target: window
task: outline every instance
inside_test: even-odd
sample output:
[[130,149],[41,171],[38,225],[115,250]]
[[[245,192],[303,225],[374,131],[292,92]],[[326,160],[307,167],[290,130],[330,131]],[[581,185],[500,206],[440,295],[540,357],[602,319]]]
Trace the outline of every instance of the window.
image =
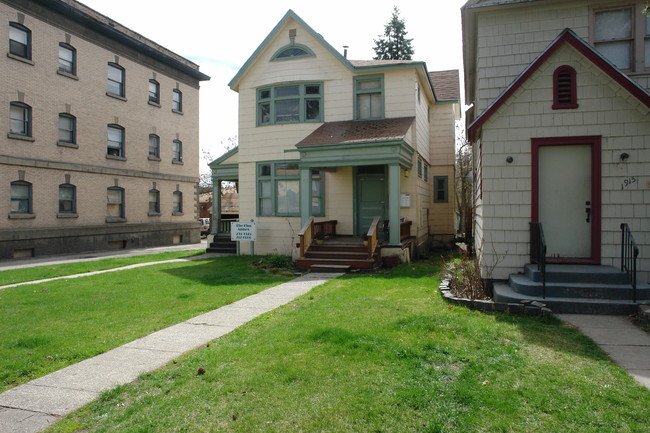
[[151,215],[159,215],[160,213],[160,195],[159,191],[155,189],[151,189],[150,191],[149,189],[149,207],[148,214]]
[[422,158],[418,157],[417,162],[417,169],[418,177],[422,178],[423,176]]
[[9,25],[9,53],[19,57],[31,60],[31,31],[23,25],[12,22]]
[[149,102],[155,104],[160,104],[160,87],[159,83],[155,80],[151,79],[153,80],[149,80]]
[[424,178],[425,182],[428,182],[429,174],[428,164],[426,163],[424,163]]
[[174,89],[172,93],[172,110],[179,113],[183,111],[182,94],[181,90],[175,89]]
[[124,128],[118,125],[108,125],[107,130],[107,156],[110,156],[120,158],[125,158],[124,137]]
[[59,55],[58,70],[67,74],[76,75],[76,51],[73,47],[69,45],[64,43],[59,43]]
[[123,68],[118,65],[113,63],[108,63],[107,90],[107,94],[120,97],[125,97],[125,89],[124,85],[125,77],[125,72]]
[[263,216],[298,216],[300,211],[299,206],[299,193],[300,177],[299,166],[297,162],[276,162],[274,163],[264,163],[258,164],[258,186],[257,190],[258,198],[258,215]]
[[569,66],[560,66],[554,72],[553,79],[554,99],[552,109],[573,109],[578,108],[577,99],[576,74],[575,69]]
[[10,102],[10,134],[27,137],[31,137],[32,133],[31,122],[31,107],[21,102]]
[[172,203],[172,210],[173,214],[182,214],[183,210],[183,206],[182,193],[181,191],[175,191],[173,192]]
[[306,83],[296,85],[261,88],[257,90],[257,121],[258,125],[264,125],[286,123],[322,122],[322,84],[318,83]]
[[434,202],[443,203],[448,202],[448,176],[434,176]]
[[61,143],[76,144],[76,118],[70,114],[64,113],[60,113],[59,116],[58,126],[59,130],[59,142]]
[[59,213],[67,213],[72,214],[76,213],[76,186],[69,184],[60,184],[59,187]]
[[295,58],[306,57],[312,57],[316,55],[307,47],[303,45],[297,44],[292,45],[281,48],[272,56],[271,60],[286,60]]
[[324,205],[324,172],[320,170],[311,170],[311,216],[325,216]]
[[380,119],[384,117],[383,98],[383,76],[363,76],[359,77],[355,77],[354,85],[355,97],[355,120]]
[[10,213],[15,214],[32,214],[32,184],[24,181],[16,181],[10,183],[10,195],[11,199],[10,209]]
[[154,134],[150,134],[149,137],[149,149],[148,154],[150,159],[159,160],[160,158],[160,141],[159,136],[158,136]]
[[125,198],[124,189],[119,187],[109,187],[107,190],[107,220],[120,220],[124,219],[125,212],[124,211]]
[[182,142],[179,140],[173,140],[172,145],[172,161],[178,163],[182,162]]
[[643,72],[650,67],[650,18],[643,14],[640,9],[644,6],[642,2],[635,5],[613,9],[595,10],[593,18],[593,27],[592,37],[595,48],[604,56],[621,69],[633,72]]

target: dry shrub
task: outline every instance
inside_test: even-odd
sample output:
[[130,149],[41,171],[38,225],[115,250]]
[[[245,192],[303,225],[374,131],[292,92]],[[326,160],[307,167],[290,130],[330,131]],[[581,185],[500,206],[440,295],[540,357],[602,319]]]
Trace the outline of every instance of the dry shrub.
[[489,290],[483,282],[477,257],[462,257],[454,260],[449,263],[448,270],[450,281],[450,291],[455,297],[475,300],[490,299]]

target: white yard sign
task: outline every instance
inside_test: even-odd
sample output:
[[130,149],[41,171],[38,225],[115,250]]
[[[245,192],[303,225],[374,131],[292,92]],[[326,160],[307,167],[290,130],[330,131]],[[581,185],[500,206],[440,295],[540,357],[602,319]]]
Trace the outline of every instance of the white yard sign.
[[254,222],[231,222],[231,240],[234,241],[251,241],[251,242],[256,240],[256,227]]

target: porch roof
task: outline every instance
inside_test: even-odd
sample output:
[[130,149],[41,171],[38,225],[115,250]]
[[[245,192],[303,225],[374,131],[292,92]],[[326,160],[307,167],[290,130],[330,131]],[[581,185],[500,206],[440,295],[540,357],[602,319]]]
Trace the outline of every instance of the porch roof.
[[395,118],[376,120],[350,121],[345,121],[327,122],[322,125],[295,146],[299,148],[307,146],[353,144],[367,143],[374,142],[385,142],[406,141],[406,134],[414,122],[415,117],[404,117],[400,118]]

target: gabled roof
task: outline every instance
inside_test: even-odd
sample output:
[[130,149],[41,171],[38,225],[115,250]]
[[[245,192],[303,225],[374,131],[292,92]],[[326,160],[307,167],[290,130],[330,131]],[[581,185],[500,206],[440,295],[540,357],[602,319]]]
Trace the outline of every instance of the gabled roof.
[[647,107],[650,108],[650,93],[622,72],[613,64],[606,59],[591,46],[574,33],[571,29],[565,29],[558,36],[509,86],[504,89],[501,93],[468,127],[470,141],[475,141],[477,131],[531,76],[535,72],[547,61],[549,57],[565,44],[570,45],[580,53],[595,66],[601,69],[605,74],[609,76],[623,88]]
[[239,148],[236,146],[208,164],[212,169],[228,159],[232,156],[238,153]]
[[437,100],[443,102],[459,102],[460,98],[459,70],[449,70],[445,71],[433,71],[428,74],[430,80],[433,86]]
[[[376,72],[397,69],[419,69],[425,81],[428,74],[425,62],[420,61],[406,60],[349,60],[329,44],[320,34],[315,31],[292,10],[289,10],[244,64],[229,83],[229,87],[233,90],[238,91],[239,82],[259,56],[266,48],[290,19],[294,20],[301,26],[342,64],[353,73],[377,71]],[[433,88],[429,81],[429,89],[433,97],[433,101],[437,100]]]
[[350,121],[345,121],[327,122],[322,125],[296,145],[296,147],[321,145],[352,144],[374,142],[386,142],[403,141],[409,129],[413,123],[416,117],[403,117],[378,120]]

